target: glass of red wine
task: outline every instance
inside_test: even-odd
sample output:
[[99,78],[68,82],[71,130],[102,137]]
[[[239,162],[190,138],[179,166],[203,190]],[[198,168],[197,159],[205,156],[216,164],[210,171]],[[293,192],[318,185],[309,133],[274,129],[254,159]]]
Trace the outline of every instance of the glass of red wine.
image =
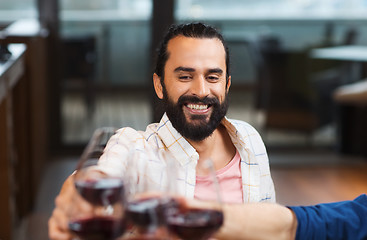
[[200,168],[200,176],[206,178],[206,181],[210,183],[207,186],[211,192],[212,197],[208,199],[200,199],[203,200],[209,200],[213,203],[209,205],[201,204],[198,206],[190,206],[177,202],[169,208],[166,209],[166,223],[170,232],[180,239],[187,240],[203,240],[208,239],[220,228],[223,223],[224,218],[222,210],[222,203],[219,185],[216,176],[214,166],[211,160],[209,159],[204,161],[199,161],[197,167],[197,172]]
[[[171,195],[174,190],[174,174],[175,170],[172,165],[168,161],[173,159],[169,158],[167,153],[156,151],[150,152],[146,151],[143,153],[138,151],[130,154],[128,171],[129,179],[129,194],[127,194],[126,216],[127,222],[133,225],[134,231],[129,239],[170,239],[169,232],[166,226],[166,217],[165,210],[176,204]],[[161,175],[158,179],[155,175]]]
[[[78,193],[70,207],[70,215],[69,228],[77,237],[77,239],[86,240],[114,240],[121,236],[125,231],[125,195],[124,197],[125,187],[124,182],[122,177],[112,177],[100,171],[98,167],[98,162],[99,158],[102,154],[108,139],[115,133],[115,128],[98,128],[94,133],[82,155],[78,163],[77,168],[73,176],[75,187]],[[83,209],[90,209],[84,212]],[[88,206],[83,208],[82,206]]]

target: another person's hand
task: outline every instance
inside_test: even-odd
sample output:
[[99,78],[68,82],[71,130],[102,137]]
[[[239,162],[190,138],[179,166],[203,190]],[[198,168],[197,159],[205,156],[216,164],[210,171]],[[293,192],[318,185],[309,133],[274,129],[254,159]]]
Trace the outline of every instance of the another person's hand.
[[73,176],[69,176],[69,178],[65,182],[59,194],[55,200],[55,208],[50,219],[48,223],[49,233],[49,238],[52,240],[69,240],[73,239],[73,234],[69,230],[68,226],[70,218],[71,211],[88,212],[92,212],[92,206],[87,202],[83,199],[80,196],[77,192],[73,182]]
[[[282,239],[287,240],[294,239],[295,237],[297,226],[297,221],[295,215],[289,208],[273,203],[246,203],[244,204],[223,204],[222,208],[224,216],[224,221],[222,227],[212,236],[216,239],[230,240],[263,239]],[[179,201],[185,206],[189,208],[208,208],[217,209],[218,207],[216,203],[210,202],[205,202],[196,200],[181,198],[176,199]]]

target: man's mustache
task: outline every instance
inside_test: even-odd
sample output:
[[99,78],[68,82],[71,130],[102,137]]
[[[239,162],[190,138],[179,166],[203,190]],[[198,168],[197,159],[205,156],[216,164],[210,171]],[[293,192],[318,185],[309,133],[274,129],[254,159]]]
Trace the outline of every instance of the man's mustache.
[[196,96],[191,96],[184,95],[180,96],[177,102],[178,105],[183,105],[187,103],[201,103],[207,105],[220,105],[219,100],[218,98],[212,97],[208,97],[200,98]]

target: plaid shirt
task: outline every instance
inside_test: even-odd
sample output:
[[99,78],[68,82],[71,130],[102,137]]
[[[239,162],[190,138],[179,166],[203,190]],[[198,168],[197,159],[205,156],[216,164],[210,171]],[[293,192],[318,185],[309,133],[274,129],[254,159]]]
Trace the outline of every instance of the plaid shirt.
[[[172,125],[165,113],[160,122],[148,125],[146,131],[137,131],[128,127],[119,129],[115,135],[111,137],[99,162],[102,170],[111,175],[119,176],[124,175],[135,185],[138,183],[137,176],[143,175],[145,180],[158,188],[162,188],[168,184],[166,166],[166,162],[160,158],[154,158],[152,153],[169,153],[171,157],[175,159],[178,167],[175,174],[176,182],[175,181],[176,192],[189,198],[193,198],[196,181],[196,166],[199,156],[195,149],[188,142]],[[246,122],[224,118],[222,122],[229,134],[233,143],[240,154],[243,190],[243,202],[275,202],[275,194],[273,182],[270,173],[268,157],[265,147],[261,138],[257,131],[250,125]],[[134,150],[134,163],[128,160],[131,156],[132,150]],[[132,164],[136,164],[135,171],[127,171],[132,168]],[[226,190],[222,190],[224,195]]]

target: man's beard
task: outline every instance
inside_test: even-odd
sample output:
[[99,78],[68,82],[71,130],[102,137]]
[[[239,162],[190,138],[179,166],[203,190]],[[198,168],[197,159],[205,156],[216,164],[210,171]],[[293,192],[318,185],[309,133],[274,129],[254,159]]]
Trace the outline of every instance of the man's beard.
[[[206,97],[202,99],[194,96],[188,96],[182,95],[175,104],[169,97],[164,86],[163,88],[163,93],[164,97],[163,99],[166,113],[174,128],[184,137],[193,141],[201,141],[210,136],[219,125],[222,120],[226,114],[228,109],[228,97],[227,92],[223,103],[219,102],[218,98],[212,98]],[[184,113],[183,108],[186,103],[197,103],[206,104],[212,107],[212,112],[209,120],[206,120],[208,115],[190,115],[191,120],[195,120],[196,123],[192,123],[188,122]]]

